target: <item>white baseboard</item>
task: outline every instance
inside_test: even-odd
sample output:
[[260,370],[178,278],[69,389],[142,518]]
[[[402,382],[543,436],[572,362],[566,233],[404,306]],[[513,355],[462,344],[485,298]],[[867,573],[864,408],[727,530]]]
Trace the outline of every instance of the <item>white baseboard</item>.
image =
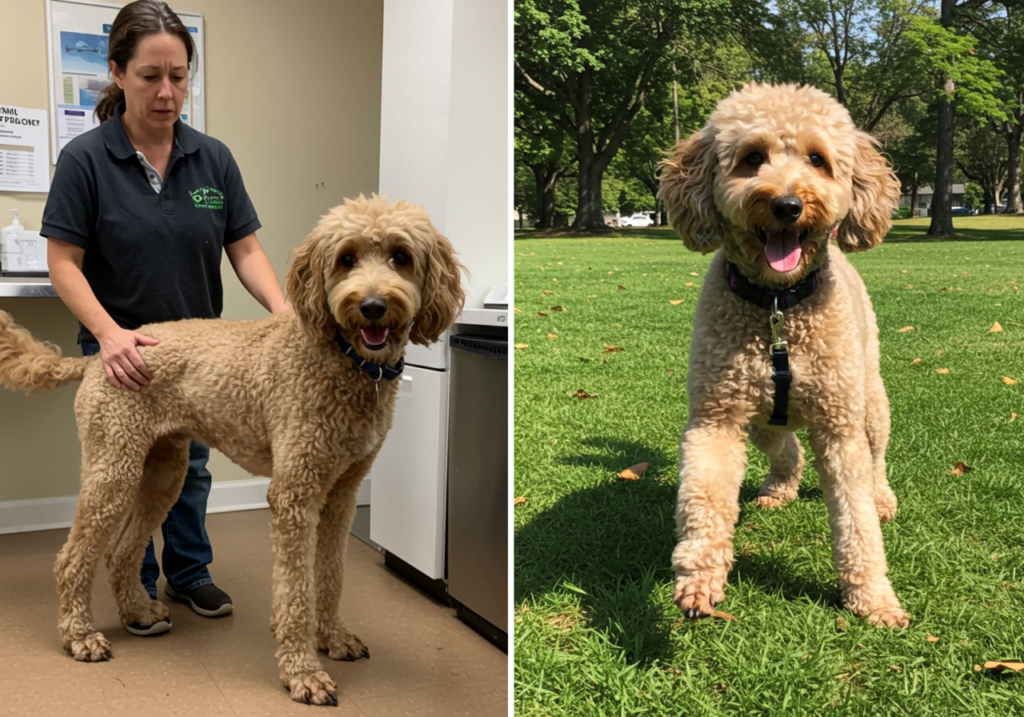
[[[78,496],[60,496],[62,497],[6,501],[0,501],[0,534],[16,533],[68,528],[72,525]],[[206,512],[211,513],[231,512],[267,508],[266,494],[269,483],[269,478],[254,478],[245,480],[213,482]]]

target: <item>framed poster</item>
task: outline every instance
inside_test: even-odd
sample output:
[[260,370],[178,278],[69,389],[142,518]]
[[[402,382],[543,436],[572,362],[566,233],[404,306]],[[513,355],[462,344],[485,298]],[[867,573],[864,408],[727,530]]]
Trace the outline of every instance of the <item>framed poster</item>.
[[[56,164],[59,153],[71,139],[98,125],[94,113],[97,99],[102,89],[112,82],[107,60],[107,41],[112,23],[122,6],[86,0],[47,0],[47,13],[52,149],[52,162]],[[196,48],[190,73],[190,80],[180,119],[199,131],[204,131],[205,120],[204,85],[204,38],[202,14],[174,10],[192,35]]]

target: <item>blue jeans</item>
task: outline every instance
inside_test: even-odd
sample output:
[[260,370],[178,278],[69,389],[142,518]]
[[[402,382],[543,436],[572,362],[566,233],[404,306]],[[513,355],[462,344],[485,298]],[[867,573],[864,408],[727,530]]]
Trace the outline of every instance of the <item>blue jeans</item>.
[[[212,547],[205,526],[206,508],[213,478],[206,467],[209,457],[209,448],[201,443],[192,441],[189,448],[189,465],[180,495],[161,526],[164,543],[162,554],[163,570],[168,583],[179,593],[186,593],[213,582],[207,566],[213,561]],[[150,537],[144,556],[141,569],[141,581],[149,594],[154,600],[157,596],[156,583],[161,572],[155,555],[154,542]],[[88,356],[99,353],[99,345],[95,342],[81,342],[82,355]]]

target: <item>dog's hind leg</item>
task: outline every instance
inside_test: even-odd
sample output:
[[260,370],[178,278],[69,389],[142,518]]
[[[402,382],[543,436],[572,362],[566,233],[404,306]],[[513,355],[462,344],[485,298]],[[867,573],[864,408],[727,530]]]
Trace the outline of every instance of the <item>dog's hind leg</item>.
[[58,554],[54,568],[59,598],[59,615],[58,630],[65,648],[78,661],[102,661],[111,658],[110,643],[95,629],[90,605],[92,585],[97,561],[121,518],[128,510],[138,488],[144,458],[136,447],[129,445],[97,445],[86,442],[83,446],[81,487],[74,522],[66,542]]
[[755,502],[760,506],[766,508],[778,508],[794,500],[797,496],[804,465],[804,453],[803,448],[795,433],[788,431],[776,431],[752,425],[749,431],[751,442],[769,458],[770,470],[761,487]]
[[330,493],[322,510],[318,530],[316,566],[317,616],[315,637],[317,648],[336,660],[354,660],[369,656],[369,650],[356,635],[346,629],[340,616],[339,607],[342,591],[345,560],[348,538],[356,508],[356,497],[359,485],[368,472],[373,460],[372,456],[347,470],[337,482]]
[[889,484],[885,456],[890,434],[890,407],[880,375],[875,372],[868,375],[866,415],[866,428],[872,456],[874,483],[874,495],[876,510],[881,521],[886,522],[894,518],[897,511],[897,499]]
[[148,539],[160,525],[179,495],[188,465],[189,441],[184,436],[159,438],[150,449],[145,461],[141,485],[132,508],[122,520],[114,537],[111,541],[106,556],[111,586],[123,625],[136,623],[143,628],[169,618],[169,609],[160,601],[150,597],[140,582],[139,570]]
[[672,556],[672,564],[676,574],[674,600],[687,617],[694,618],[710,614],[714,606],[724,599],[724,586],[733,562],[733,534],[739,511],[739,491],[746,465],[746,435],[743,427],[709,419],[692,419],[684,434],[681,449],[681,469],[676,518],[679,537]]
[[[316,459],[310,456],[284,456],[281,451],[275,451],[274,475],[267,496],[271,511],[271,535],[275,559],[273,575],[273,615],[271,625],[279,646],[276,653],[281,680],[290,691],[293,700],[304,703],[337,705],[336,684],[323,669],[316,654],[315,642],[316,590],[314,585],[316,540],[321,509],[331,480],[315,473]],[[299,442],[303,452],[308,444]]]

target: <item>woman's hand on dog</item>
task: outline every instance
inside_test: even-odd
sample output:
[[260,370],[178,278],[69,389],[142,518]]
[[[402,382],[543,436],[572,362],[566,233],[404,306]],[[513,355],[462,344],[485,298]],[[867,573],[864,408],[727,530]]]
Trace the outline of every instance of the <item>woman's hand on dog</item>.
[[100,354],[108,381],[116,388],[128,388],[136,391],[148,384],[152,376],[137,348],[138,345],[149,346],[158,344],[159,340],[134,331],[117,328],[97,338],[100,345]]

